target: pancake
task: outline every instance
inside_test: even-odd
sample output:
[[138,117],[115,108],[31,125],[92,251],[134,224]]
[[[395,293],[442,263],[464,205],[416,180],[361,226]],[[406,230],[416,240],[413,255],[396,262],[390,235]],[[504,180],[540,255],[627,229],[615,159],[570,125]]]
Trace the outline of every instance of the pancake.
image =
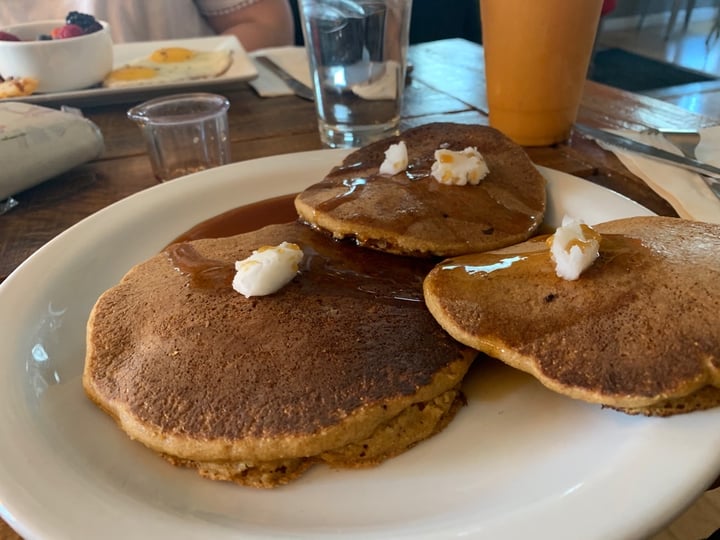
[[[272,226],[228,238],[201,240],[176,244],[130,270],[119,283],[100,296],[88,321],[86,360],[82,383],[90,398],[111,415],[126,433],[177,465],[196,468],[203,476],[258,487],[273,487],[293,480],[314,463],[325,462],[338,467],[359,467],[377,464],[441,430],[465,401],[458,387],[476,353],[447,336],[424,306],[421,282],[433,263],[385,254],[333,240],[299,223]],[[235,263],[263,245],[276,245],[284,241],[297,243],[305,253],[300,272],[289,284],[270,296],[245,298],[230,287]]]
[[663,416],[720,406],[720,226],[664,217],[634,217],[594,226],[602,235],[599,258],[575,282],[557,278],[543,237],[501,250],[453,258],[438,264],[423,283],[427,306],[440,324],[456,339],[533,376],[550,389],[571,397],[616,408],[628,413]]
[[[546,204],[545,181],[522,148],[496,130],[485,126],[447,123],[433,123],[410,129],[399,135],[366,146],[348,155],[342,164],[330,171],[323,181],[309,187],[297,196],[295,203],[297,211],[303,220],[315,227],[330,232],[337,238],[353,238],[358,244],[387,252],[415,256],[448,256],[499,248],[528,239],[542,221]],[[476,147],[486,160],[490,173],[477,185],[443,185],[430,176],[435,150],[442,148],[459,151],[467,147]],[[391,176],[379,175],[379,169],[389,146],[400,141],[406,142],[409,162],[407,170]]]

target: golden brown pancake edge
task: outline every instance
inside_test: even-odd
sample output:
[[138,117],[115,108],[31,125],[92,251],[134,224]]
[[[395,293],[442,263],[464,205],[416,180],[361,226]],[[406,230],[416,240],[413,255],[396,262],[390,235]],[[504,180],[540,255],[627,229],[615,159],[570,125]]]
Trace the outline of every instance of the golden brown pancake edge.
[[[491,253],[452,258],[441,263],[427,276],[424,285],[426,304],[436,319],[454,338],[533,376],[550,389],[573,398],[604,405],[630,413],[666,416],[720,405],[720,335],[717,331],[720,311],[720,269],[716,261],[720,248],[720,226],[662,217],[638,217],[613,221],[594,227],[604,235],[600,258],[576,281],[566,281],[556,276],[542,237]],[[473,279],[468,267],[484,277]]]

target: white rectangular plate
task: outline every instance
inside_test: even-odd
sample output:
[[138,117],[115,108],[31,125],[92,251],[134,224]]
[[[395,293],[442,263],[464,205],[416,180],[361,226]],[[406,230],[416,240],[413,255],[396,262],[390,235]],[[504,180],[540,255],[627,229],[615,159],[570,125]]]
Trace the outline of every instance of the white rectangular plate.
[[157,49],[165,47],[183,47],[202,51],[231,50],[233,55],[232,64],[225,73],[217,77],[209,79],[192,80],[147,86],[115,88],[94,87],[80,90],[32,95],[16,99],[24,102],[40,104],[67,104],[88,106],[144,100],[171,90],[208,90],[227,87],[227,86],[252,79],[257,76],[257,69],[236,37],[232,36],[214,36],[208,37],[141,42],[135,42],[116,44],[113,48],[115,69],[131,61],[148,55]]

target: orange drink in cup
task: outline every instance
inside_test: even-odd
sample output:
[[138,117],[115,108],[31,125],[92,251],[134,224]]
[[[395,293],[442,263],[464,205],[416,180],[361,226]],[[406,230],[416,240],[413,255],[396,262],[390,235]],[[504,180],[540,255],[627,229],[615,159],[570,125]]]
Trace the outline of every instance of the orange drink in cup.
[[490,125],[497,128],[519,144],[527,146],[543,146],[567,140],[576,117],[598,26],[603,0],[480,0]]

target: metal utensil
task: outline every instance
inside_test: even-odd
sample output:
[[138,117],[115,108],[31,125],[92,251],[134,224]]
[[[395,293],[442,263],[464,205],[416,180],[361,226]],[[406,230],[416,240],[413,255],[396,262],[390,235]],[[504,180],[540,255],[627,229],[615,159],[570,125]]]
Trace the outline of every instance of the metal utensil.
[[574,127],[580,132],[594,139],[622,149],[641,154],[653,159],[690,170],[700,174],[713,193],[720,199],[720,168],[699,161],[686,155],[682,156],[612,133],[577,123]]
[[[681,150],[684,155],[690,159],[697,160],[695,149],[702,139],[699,132],[692,130],[684,130],[684,131],[649,128],[643,131],[644,133],[661,135]],[[700,174],[706,183],[711,190],[715,194],[720,198],[720,182],[717,178],[711,177],[705,174]]]
[[314,101],[314,94],[313,89],[296,79],[271,59],[268,57],[259,55],[254,57],[256,61],[265,67],[281,79],[293,92],[297,96],[310,101]]
[[680,130],[672,130],[648,128],[642,132],[644,133],[661,135],[681,150],[685,156],[692,159],[696,159],[695,150],[700,141],[700,135],[697,131],[691,130],[682,131]]
[[682,132],[670,132],[664,133],[658,130],[657,133],[663,133],[668,139],[673,136],[682,138],[679,148],[685,155],[681,156],[613,133],[581,124],[576,124],[575,129],[591,138],[631,152],[635,152],[656,160],[690,170],[699,174],[716,197],[720,200],[720,168],[714,166],[695,159],[695,147],[699,139],[699,135],[695,138],[692,133]]

